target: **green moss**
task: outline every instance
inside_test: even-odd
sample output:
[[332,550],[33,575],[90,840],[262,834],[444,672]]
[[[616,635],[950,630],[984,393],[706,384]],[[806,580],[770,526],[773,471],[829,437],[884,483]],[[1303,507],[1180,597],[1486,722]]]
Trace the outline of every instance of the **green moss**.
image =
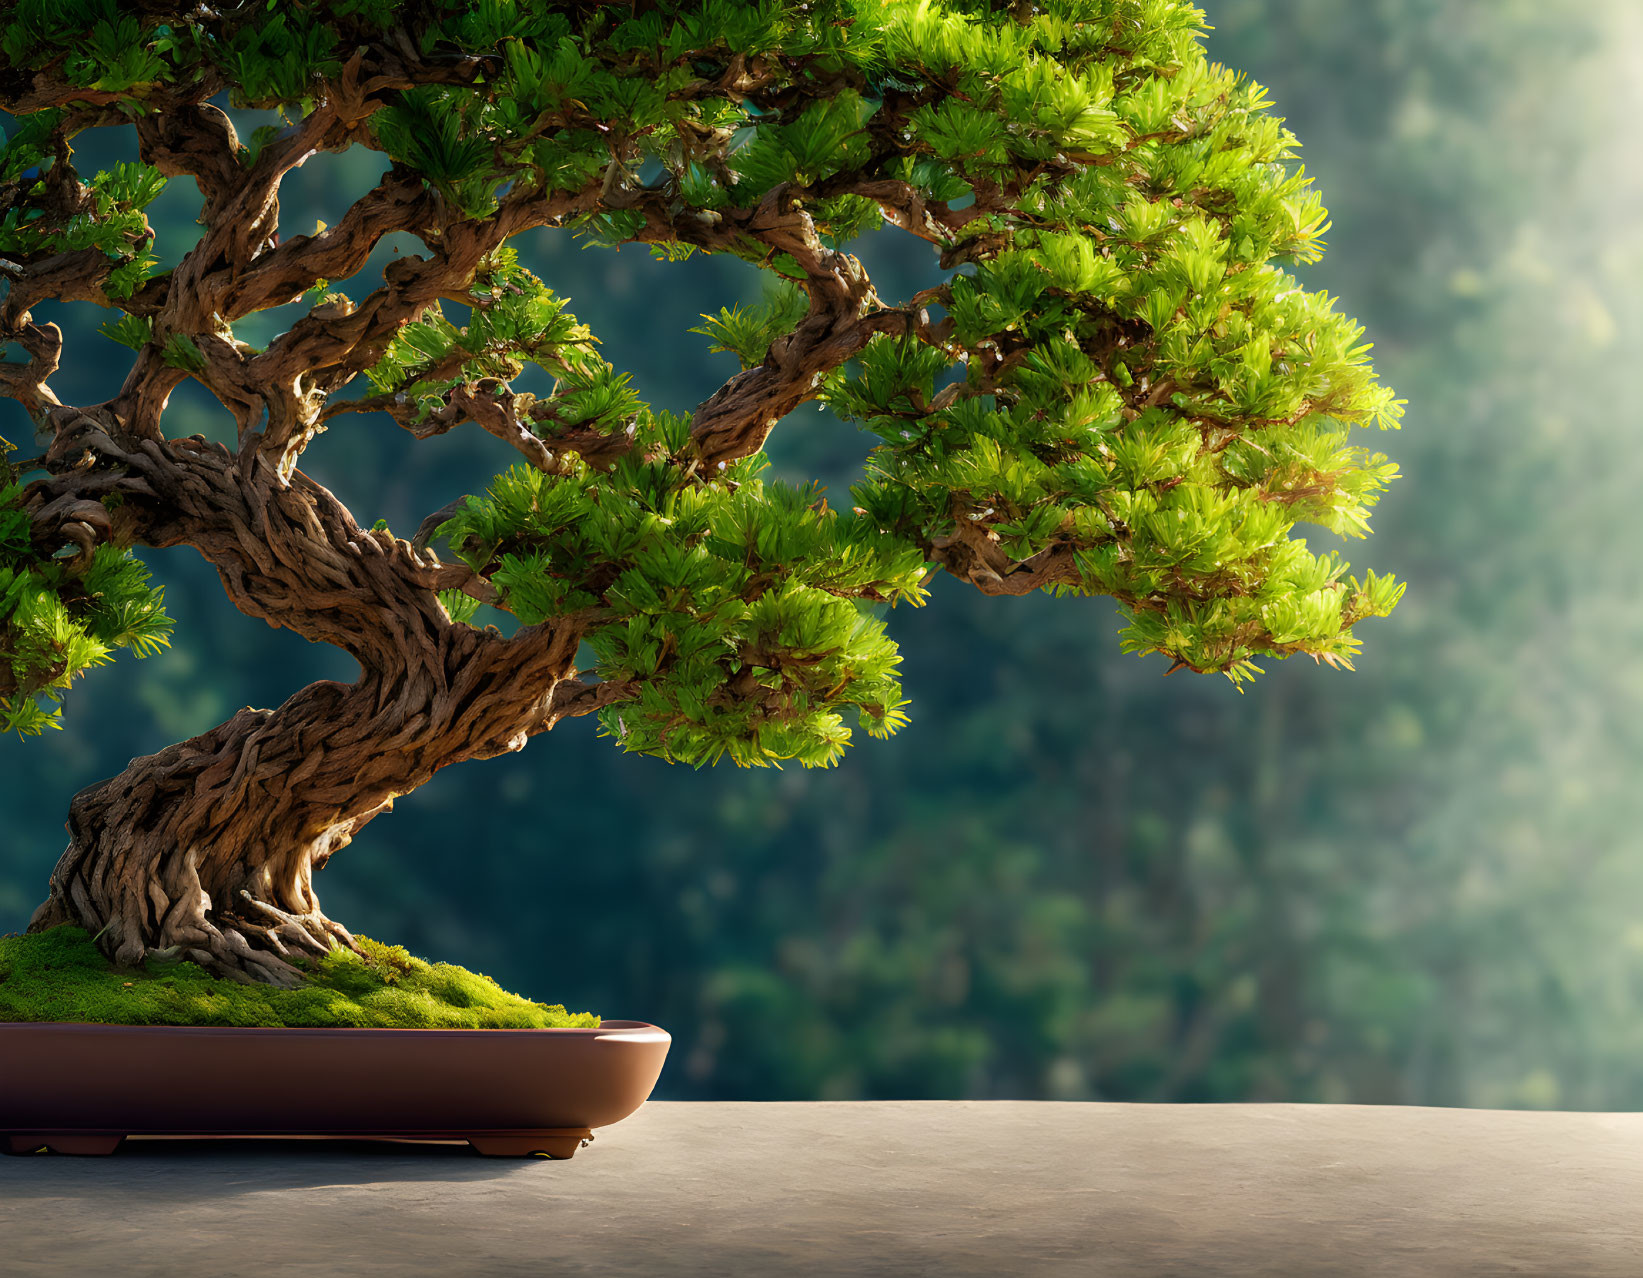
[[37,934],[0,936],[0,1020],[155,1025],[428,1028],[530,1028],[597,1027],[601,1019],[590,1013],[568,1013],[562,1005],[543,1005],[504,991],[492,979],[445,963],[429,964],[401,948],[357,937],[365,956],[340,949],[306,965],[310,976],[304,988],[286,990],[219,979],[187,961],[166,962],[151,956],[140,969],[116,969],[98,952],[86,930],[66,924]]

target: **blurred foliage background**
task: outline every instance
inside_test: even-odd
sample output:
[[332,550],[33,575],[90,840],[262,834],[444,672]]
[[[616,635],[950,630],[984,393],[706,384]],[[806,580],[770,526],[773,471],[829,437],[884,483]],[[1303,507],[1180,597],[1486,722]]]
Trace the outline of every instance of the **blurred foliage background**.
[[[1302,279],[1339,295],[1377,343],[1377,367],[1410,403],[1404,433],[1380,441],[1406,473],[1378,510],[1376,539],[1346,552],[1412,583],[1394,618],[1369,625],[1356,675],[1289,662],[1248,693],[1117,654],[1117,611],[1107,600],[989,600],[946,581],[928,608],[893,615],[914,722],[891,742],[862,742],[831,772],[692,771],[618,753],[576,720],[507,759],[449,769],[362,833],[319,881],[328,912],[363,933],[485,972],[531,997],[668,1026],[676,1042],[658,1097],[746,1099],[988,1097],[1182,1101],[1273,1100],[1591,1109],[1643,1107],[1643,514],[1638,367],[1643,271],[1643,160],[1628,130],[1643,104],[1643,25],[1630,0],[1205,0],[1211,54],[1269,86],[1334,214],[1330,251]],[[63,845],[62,820],[74,791],[249,704],[274,705],[313,677],[352,677],[348,659],[234,613],[204,563],[184,551],[150,555],[180,625],[170,653],[94,674],[69,696],[65,732],[0,746],[0,931],[22,928]],[[760,295],[759,273],[737,260],[652,261],[641,249],[590,251],[544,231],[520,241],[522,257],[564,296],[656,407],[690,408],[736,369],[687,330],[702,312]],[[384,516],[399,533],[514,460],[504,446],[474,430],[414,444],[386,420],[350,418],[311,447],[303,466],[368,522]],[[848,487],[870,438],[806,408],[773,437],[777,473]],[[318,157],[286,183],[283,224],[307,232],[376,180],[378,156]],[[39,308],[69,330],[68,364],[53,385],[70,403],[110,394],[125,365],[82,307]],[[933,251],[891,231],[861,247],[882,295],[899,297],[937,278]],[[174,182],[151,212],[167,262],[189,246],[198,200],[191,183]],[[225,413],[183,392],[168,420],[172,433],[223,437]],[[83,136],[82,168],[133,156],[130,136]],[[0,407],[0,433],[26,445],[29,430],[10,401]]]

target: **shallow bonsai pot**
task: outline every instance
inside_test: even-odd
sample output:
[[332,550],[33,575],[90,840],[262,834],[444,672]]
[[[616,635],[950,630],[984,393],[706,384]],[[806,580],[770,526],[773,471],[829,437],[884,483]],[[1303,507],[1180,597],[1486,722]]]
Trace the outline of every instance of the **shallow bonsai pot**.
[[509,1029],[249,1028],[0,1022],[0,1139],[6,1152],[112,1153],[126,1135],[217,1136],[310,1136],[466,1140],[482,1155],[571,1157],[597,1128],[627,1117],[645,1101],[658,1078],[671,1040],[666,1031],[642,1022],[606,1020],[599,1028]]

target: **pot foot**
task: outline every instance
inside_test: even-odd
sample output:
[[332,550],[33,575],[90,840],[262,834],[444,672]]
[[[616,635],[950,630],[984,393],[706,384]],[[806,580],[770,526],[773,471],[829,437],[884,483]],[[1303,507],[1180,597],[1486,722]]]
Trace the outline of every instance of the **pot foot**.
[[58,1154],[73,1155],[105,1156],[114,1153],[124,1139],[123,1134],[46,1132],[42,1133],[6,1133],[4,1137],[4,1152],[16,1155],[37,1153],[46,1150]]
[[566,1128],[533,1131],[478,1134],[470,1134],[467,1138],[473,1149],[481,1155],[493,1157],[525,1157],[540,1153],[554,1159],[568,1159],[573,1157],[580,1145],[593,1139],[591,1128]]

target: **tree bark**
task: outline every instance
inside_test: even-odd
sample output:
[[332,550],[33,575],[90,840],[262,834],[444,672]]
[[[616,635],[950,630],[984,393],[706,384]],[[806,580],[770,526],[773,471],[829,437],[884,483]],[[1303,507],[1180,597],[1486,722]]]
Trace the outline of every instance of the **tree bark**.
[[[97,935],[99,948],[118,965],[136,965],[151,951],[171,950],[223,976],[292,987],[303,979],[292,959],[356,944],[347,929],[323,915],[313,888],[312,874],[376,815],[450,763],[516,750],[559,718],[596,708],[597,694],[573,678],[579,628],[571,621],[526,628],[512,638],[450,622],[433,591],[442,570],[387,533],[361,530],[330,492],[297,471],[288,483],[267,463],[199,440],[116,442],[93,422],[74,438],[95,456],[71,474],[95,490],[106,463],[118,462],[123,505],[116,511],[149,546],[194,545],[215,567],[240,610],[348,650],[363,667],[357,683],[313,683],[275,710],[246,709],[203,735],[131,763],[124,773],[78,794],[70,804],[68,844],[29,930],[73,922]],[[77,492],[50,479],[36,486],[40,510]]]
[[[464,706],[439,707],[406,694],[406,684],[368,676],[352,686],[322,681],[300,691],[275,711],[246,708],[212,731],[131,763],[122,774],[80,792],[69,805],[69,844],[51,877],[51,895],[35,914],[30,931],[70,921],[98,934],[100,948],[116,963],[135,966],[149,951],[173,949],[216,973],[290,986],[301,981],[292,957],[324,954],[336,944],[358,949],[348,930],[323,914],[312,876],[369,821],[447,764],[523,746],[536,697],[476,686]],[[500,718],[519,726],[511,744],[490,734]]]

